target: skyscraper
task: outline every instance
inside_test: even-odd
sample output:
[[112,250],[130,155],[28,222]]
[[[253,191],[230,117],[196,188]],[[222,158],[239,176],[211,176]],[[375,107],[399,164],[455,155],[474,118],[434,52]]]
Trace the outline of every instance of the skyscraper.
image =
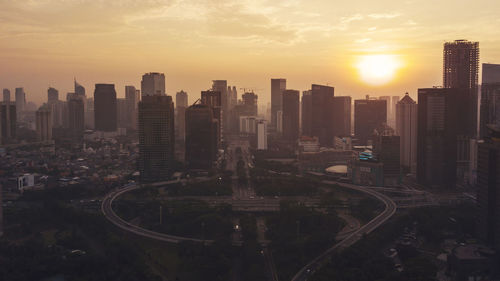
[[[84,87],[76,81],[76,78],[74,81],[74,93],[78,96],[84,99],[87,97],[86,96],[86,92]],[[84,101],[86,100],[82,100]]]
[[157,95],[164,95],[166,94],[165,87],[165,76],[163,73],[151,72],[147,73],[142,76],[141,87],[142,97],[146,96]]
[[347,136],[351,136],[351,106],[352,102],[350,96],[338,96],[334,97],[333,104],[334,102],[333,109],[333,116],[334,136],[341,136],[343,137]]
[[500,132],[499,127],[492,125],[487,125],[488,132],[485,133],[485,138],[484,143],[479,143],[478,154],[477,183],[477,201],[478,205],[477,228],[478,235],[483,241],[497,250],[500,250],[500,222],[499,220],[500,214]]
[[176,129],[177,127],[177,137],[182,140],[185,140],[185,112],[188,105],[188,94],[185,92],[181,90],[181,91],[176,93],[176,117],[175,119],[177,124]]
[[277,113],[278,111],[282,111],[282,96],[283,92],[286,88],[286,79],[279,78],[277,79],[271,79],[271,126],[276,129],[277,127]]
[[138,107],[138,104],[140,100],[140,90],[138,90],[133,86],[125,86],[125,90],[126,108],[127,115],[126,128],[129,128],[135,130],[137,129]]
[[0,103],[0,143],[6,143],[10,140],[16,138],[16,126],[17,120],[16,107],[14,103],[9,101],[4,101]]
[[258,96],[253,92],[247,92],[242,95],[243,106],[244,104],[245,110],[245,114],[248,115],[253,116],[257,116],[258,114]]
[[396,135],[400,136],[400,150],[401,164],[403,171],[414,173],[416,172],[417,158],[417,127],[418,121],[417,117],[418,107],[415,101],[407,93],[396,106]]
[[141,181],[148,182],[160,181],[168,179],[172,172],[174,161],[174,147],[175,143],[174,136],[174,105],[171,96],[157,94],[159,95],[144,95],[139,103],[139,127],[139,155],[138,166],[140,173]]
[[221,123],[219,124],[220,128],[221,136],[221,140],[224,135],[229,127],[229,110],[230,98],[228,94],[228,91],[227,80],[213,80],[212,83],[212,91],[221,93],[220,94],[220,110],[221,108],[220,119]]
[[129,128],[129,127],[130,121],[129,123],[131,113],[128,112],[128,107],[126,99],[122,98],[118,98],[116,99],[117,107],[117,127],[120,128]]
[[50,107],[46,104],[43,104],[36,112],[36,128],[37,140],[40,142],[44,142],[52,140],[52,120],[51,111]]
[[383,124],[375,130],[373,149],[373,157],[384,165],[382,166],[384,181],[384,186],[398,186],[401,182],[400,148],[400,137],[395,135],[393,129],[385,124]]
[[94,94],[94,102],[95,128],[97,131],[112,132],[117,131],[117,110],[116,93],[115,89],[114,84],[96,84]]
[[214,116],[214,112],[209,104],[195,103],[186,109],[186,124],[185,159],[188,166],[192,169],[211,169],[213,166],[216,160],[218,145],[218,119]]
[[306,90],[308,91],[303,91],[301,103],[301,134],[305,136],[312,136],[312,91],[310,90]]
[[299,117],[300,103],[299,101],[300,97],[299,91],[295,90],[285,90],[282,95],[283,101],[282,100],[283,116],[283,138],[290,142],[295,142],[298,140],[300,131],[299,125],[300,115]]
[[3,101],[6,102],[10,102],[10,90],[8,89],[3,89]]
[[257,130],[256,128],[257,134],[257,146],[256,144],[257,150],[267,150],[268,146],[267,145],[267,121],[262,119],[257,121]]
[[207,105],[212,109],[213,113],[213,118],[217,119],[217,142],[219,146],[223,139],[223,132],[224,128],[222,125],[223,121],[222,102],[222,96],[220,91],[207,90],[201,92],[201,104]]
[[15,89],[15,95],[16,109],[18,120],[19,118],[19,117],[25,109],[26,102],[26,98],[24,90],[25,89],[21,87]]
[[500,126],[500,64],[488,64],[484,63],[482,66],[482,78],[481,93],[480,116],[480,137],[482,138],[486,137],[487,130],[486,125],[489,124],[495,124]]
[[70,136],[73,140],[78,141],[82,140],[85,127],[85,115],[84,102],[85,98],[80,95],[71,96],[67,102],[68,112],[68,127]]
[[456,183],[457,161],[457,121],[458,111],[457,105],[458,101],[455,97],[455,89],[439,88],[418,89],[418,130],[417,134],[418,138],[417,147],[417,182],[428,187],[453,188]]
[[359,143],[363,145],[367,144],[368,140],[372,140],[373,134],[375,129],[379,128],[382,124],[387,123],[387,109],[386,100],[375,100],[367,98],[360,100],[355,100],[354,107],[355,107],[354,122],[355,137],[358,139]]
[[392,96],[390,114],[388,112],[388,125],[395,129],[396,126],[396,107],[398,103],[400,100],[400,96]]
[[50,87],[49,87],[47,91],[47,102],[50,104],[52,104],[58,101],[59,99],[59,93],[57,89]]
[[334,87],[313,84],[311,87],[312,95],[312,136],[318,137],[321,146],[330,147],[333,145],[334,137],[333,112],[334,112]]

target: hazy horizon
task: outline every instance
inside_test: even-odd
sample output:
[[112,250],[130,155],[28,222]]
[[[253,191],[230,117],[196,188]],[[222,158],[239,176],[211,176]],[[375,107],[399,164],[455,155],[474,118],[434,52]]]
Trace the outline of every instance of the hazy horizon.
[[[350,95],[355,99],[367,95],[402,95],[407,91],[415,98],[417,88],[442,85],[442,48],[444,42],[462,39],[480,42],[481,62],[500,63],[500,43],[495,26],[500,20],[497,16],[500,4],[493,1],[393,1],[362,1],[356,6],[328,1],[290,1],[279,3],[264,0],[260,1],[167,1],[157,0],[143,1],[31,0],[13,1],[0,0],[0,35],[4,43],[0,48],[0,88],[24,87],[29,101],[39,104],[46,101],[46,91],[49,85],[58,89],[62,98],[72,89],[74,77],[86,88],[88,96],[92,96],[95,83],[115,83],[118,96],[124,97],[124,85],[133,85],[139,88],[142,74],[149,72],[165,72],[167,94],[172,95],[181,90],[188,91],[190,103],[198,98],[201,90],[211,87],[211,80],[224,79],[241,94],[243,88],[252,88],[259,96],[260,104],[266,104],[270,98],[270,78],[287,78],[287,88],[303,91],[309,89],[312,83],[334,85],[336,95]],[[394,74],[384,85],[373,85],[362,80],[356,65],[361,56],[389,55],[399,61]]]

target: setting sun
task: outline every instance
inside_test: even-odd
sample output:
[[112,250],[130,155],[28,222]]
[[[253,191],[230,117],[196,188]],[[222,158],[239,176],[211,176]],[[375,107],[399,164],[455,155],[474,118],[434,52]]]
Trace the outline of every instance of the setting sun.
[[401,63],[397,56],[391,55],[378,54],[376,55],[364,55],[359,57],[356,66],[358,70],[361,80],[366,83],[373,85],[383,85],[393,80],[396,74],[397,70],[401,67]]

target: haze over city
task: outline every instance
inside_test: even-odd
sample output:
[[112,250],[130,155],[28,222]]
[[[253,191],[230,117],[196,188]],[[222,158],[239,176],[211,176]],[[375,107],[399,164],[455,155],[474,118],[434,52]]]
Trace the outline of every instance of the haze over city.
[[[23,86],[30,100],[40,104],[49,85],[63,92],[70,91],[74,77],[89,89],[96,83],[115,83],[119,96],[124,96],[124,85],[137,84],[142,73],[153,71],[167,73],[166,89],[170,95],[182,89],[190,93],[208,89],[213,79],[227,79],[230,85],[255,89],[262,103],[270,100],[269,77],[287,77],[291,88],[305,90],[313,83],[335,85],[336,92],[357,98],[366,95],[402,94],[407,91],[415,98],[417,87],[441,85],[442,75],[440,68],[443,42],[458,39],[467,39],[481,42],[481,57],[483,62],[494,62],[500,59],[498,31],[500,4],[493,0],[469,1],[395,1],[391,0],[350,2],[318,0],[308,1],[205,1],[189,0],[181,1],[155,0],[145,1],[123,0],[94,1],[78,0],[24,0],[14,1],[2,0],[0,6],[0,84],[8,88]],[[383,55],[393,61],[375,59],[375,63],[392,64],[393,77],[375,81],[360,74],[359,60],[372,55]],[[194,102],[194,96],[190,95],[190,102]]]

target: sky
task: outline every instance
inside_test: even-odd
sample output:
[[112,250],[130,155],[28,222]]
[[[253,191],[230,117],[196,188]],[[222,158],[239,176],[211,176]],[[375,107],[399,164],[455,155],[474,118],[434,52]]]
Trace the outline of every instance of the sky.
[[[270,99],[270,78],[287,78],[287,88],[307,91],[312,83],[335,86],[335,95],[348,95],[358,98],[370,95],[403,95],[406,91],[415,97],[418,88],[442,85],[442,47],[444,42],[459,39],[467,39],[480,42],[481,62],[500,63],[500,3],[496,0],[376,0],[353,0],[349,1],[329,0],[243,0],[239,1],[221,0],[0,0],[0,88],[24,87],[29,101],[39,104],[46,101],[48,86],[58,88],[61,98],[71,91],[74,77],[87,88],[87,96],[92,96],[95,83],[115,83],[118,97],[124,97],[124,85],[134,85],[139,88],[142,74],[149,72],[165,72],[167,93],[171,95],[182,89],[188,92],[190,103],[200,97],[200,91],[210,88],[212,80],[228,80],[228,84],[237,86],[240,94],[245,89],[253,89],[259,96],[259,103],[267,103]],[[384,83],[366,83],[358,69],[360,57],[381,55],[393,58],[398,63],[393,77]],[[386,61],[373,60],[382,65]]]

